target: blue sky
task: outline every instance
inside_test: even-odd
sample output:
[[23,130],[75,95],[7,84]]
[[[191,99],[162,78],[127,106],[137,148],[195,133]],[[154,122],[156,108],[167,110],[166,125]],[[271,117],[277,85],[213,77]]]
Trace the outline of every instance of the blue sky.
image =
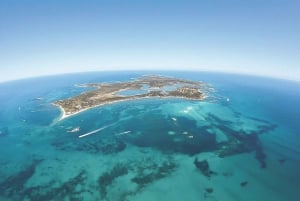
[[0,0],[0,81],[43,75],[88,71],[115,70],[144,70],[155,69],[166,70],[170,69],[181,70],[203,70],[254,74],[300,80],[300,1],[285,0],[157,0],[54,0]]

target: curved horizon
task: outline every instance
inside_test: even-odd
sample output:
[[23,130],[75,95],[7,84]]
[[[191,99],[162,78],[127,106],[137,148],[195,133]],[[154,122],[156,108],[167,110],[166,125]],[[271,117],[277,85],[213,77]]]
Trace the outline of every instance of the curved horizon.
[[117,69],[113,70],[97,70],[83,71],[79,71],[60,73],[46,74],[34,75],[26,77],[22,77],[15,79],[11,79],[0,81],[0,84],[6,83],[31,79],[37,79],[47,77],[51,77],[69,75],[77,75],[89,73],[119,73],[123,72],[144,73],[153,73],[151,72],[158,73],[165,73],[170,72],[168,73],[177,72],[188,72],[193,73],[191,72],[202,73],[220,74],[229,75],[245,76],[262,77],[260,78],[273,79],[291,81],[296,82],[300,82],[300,79],[293,79],[285,77],[266,75],[252,73],[238,72],[221,71],[205,70],[188,70],[176,69],[172,70],[160,69],[152,70],[154,69],[145,69],[141,70],[135,69],[124,70]]
[[46,0],[42,2],[35,0],[23,2],[4,0],[0,2],[0,82],[31,77],[89,71],[154,70],[186,70],[222,72],[263,76],[300,81],[300,23],[300,2],[295,0],[281,1],[276,0],[256,1],[199,1],[191,0],[161,1],[157,0],[145,1],[130,0],[125,2],[120,0],[108,1],[104,0],[70,1],[66,0],[56,1]]

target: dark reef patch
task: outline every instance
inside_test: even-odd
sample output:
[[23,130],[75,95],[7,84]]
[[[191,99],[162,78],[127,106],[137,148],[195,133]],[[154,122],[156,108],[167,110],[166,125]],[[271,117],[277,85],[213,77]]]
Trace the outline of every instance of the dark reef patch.
[[140,189],[150,184],[155,181],[163,178],[168,176],[177,168],[177,164],[171,161],[164,161],[161,165],[153,164],[148,165],[143,167],[143,166],[138,167],[138,171],[137,169],[138,174],[130,180],[133,182],[137,184],[138,184],[139,187],[138,188]]
[[213,193],[213,188],[205,188],[205,191],[208,193]]
[[37,166],[41,161],[42,160],[34,160],[28,167],[23,170],[19,172],[15,175],[8,177],[7,179],[0,183],[0,195],[5,196],[3,197],[8,197],[12,198],[16,200],[22,200],[19,198],[23,197],[21,196],[24,192],[24,185],[32,176],[35,172],[35,170]]
[[25,170],[21,171],[17,174],[7,179],[0,184],[0,195],[4,197],[8,198],[12,200],[28,200],[32,201],[51,200],[57,201],[60,200],[67,200],[78,201],[83,200],[83,192],[91,193],[88,189],[84,189],[84,182],[86,178],[86,173],[83,171],[73,178],[66,182],[59,185],[56,181],[52,181],[46,185],[37,186],[31,187],[26,187],[25,184],[33,175],[37,166],[41,161],[36,159],[30,166],[28,166]]
[[[125,163],[120,163],[116,164],[113,168],[108,171],[103,173],[98,179],[98,188],[100,192],[102,198],[108,200],[112,199],[121,201],[126,200],[127,196],[134,195],[143,190],[147,186],[161,179],[169,176],[176,170],[178,166],[172,158],[168,158],[162,161],[156,161],[151,158],[147,158],[147,160]],[[128,179],[128,182],[135,185],[128,185],[132,187],[122,186],[118,187],[121,193],[118,195],[115,194],[114,188],[115,188],[114,184],[116,184],[119,177],[125,176],[127,175],[125,179]]]
[[112,184],[115,179],[119,177],[127,174],[128,172],[128,170],[126,166],[122,164],[117,164],[108,172],[106,172],[101,175],[98,180],[98,183],[100,190],[101,195],[104,199],[107,195],[107,187]]
[[[266,161],[265,163],[266,156],[263,149],[263,146],[259,138],[259,135],[264,134],[273,130],[277,127],[273,124],[262,125],[258,125],[256,130],[248,133],[243,130],[235,130],[230,126],[233,122],[224,121],[218,117],[212,114],[208,114],[208,120],[212,122],[217,122],[213,124],[227,136],[228,141],[222,142],[217,144],[216,152],[220,157],[224,157],[237,154],[250,152],[255,151],[255,157],[260,164],[261,168],[266,168]],[[265,121],[261,120],[262,123],[268,123]]]
[[224,172],[221,174],[225,177],[232,177],[233,176],[233,172]]
[[[118,125],[118,130],[131,130],[132,134],[120,137],[124,141],[140,147],[153,147],[165,153],[181,153],[190,155],[194,155],[203,152],[213,151],[222,157],[251,152],[255,152],[255,157],[262,168],[266,168],[266,156],[264,152],[263,146],[259,138],[259,135],[267,133],[275,129],[277,126],[267,121],[254,118],[247,118],[258,123],[255,129],[250,131],[243,130],[241,126],[240,130],[235,121],[225,120],[211,113],[207,114],[205,118],[206,123],[200,126],[197,124],[196,120],[181,116],[165,116],[160,113],[160,111],[156,111],[148,115],[144,115],[143,118],[139,117],[132,118],[125,123]],[[219,142],[216,139],[216,135],[211,128],[215,128],[224,134],[228,140]]]
[[241,188],[242,187],[245,187],[248,183],[248,181],[244,181],[240,183]]
[[[49,185],[27,188],[29,189],[24,190],[24,198],[27,198],[32,201],[49,200],[70,200],[79,201],[83,200],[83,193],[85,192],[90,193],[89,190],[79,187],[83,187],[84,182],[86,179],[86,173],[82,170],[78,175],[58,187],[52,187],[54,186]],[[52,185],[56,182],[53,181]]]
[[79,151],[96,154],[96,153],[109,154],[113,154],[118,153],[126,149],[127,146],[125,142],[116,138],[103,136],[102,134],[99,138],[99,136],[95,135],[96,136],[92,136],[89,138],[84,138],[79,140],[76,136],[76,138],[73,137],[57,139],[50,144],[56,148],[56,149],[66,151]]
[[143,118],[134,118],[126,122],[126,127],[131,127],[134,133],[139,133],[141,134],[129,135],[122,137],[127,141],[137,146],[142,147],[153,147],[164,152],[169,153],[182,153],[192,155],[205,151],[213,151],[216,147],[216,138],[215,134],[209,132],[208,129],[210,127],[198,127],[195,120],[192,120],[185,117],[176,116],[176,122],[170,117],[166,117],[159,113],[155,113],[150,115],[147,115]]
[[208,161],[206,160],[199,161],[197,157],[196,159],[195,157],[194,164],[196,167],[196,168],[200,170],[203,175],[207,177],[211,177],[211,175],[216,174],[215,172],[210,169]]

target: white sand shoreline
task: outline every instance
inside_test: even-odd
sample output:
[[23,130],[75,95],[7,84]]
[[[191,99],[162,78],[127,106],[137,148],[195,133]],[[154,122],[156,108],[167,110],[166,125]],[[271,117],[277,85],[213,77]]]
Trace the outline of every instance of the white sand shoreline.
[[[104,103],[92,106],[78,111],[71,114],[66,114],[65,110],[61,105],[53,103],[53,105],[54,105],[60,109],[61,113],[60,118],[59,116],[58,121],[61,121],[67,118],[75,115],[85,111],[91,109],[105,105],[108,105],[121,102],[137,100],[148,99],[158,99],[156,98],[163,99],[176,99],[193,100],[197,101],[196,100],[200,101],[197,99],[182,97],[175,97],[177,96],[171,97],[162,97],[156,96],[158,97],[151,96],[147,96],[145,97],[133,97],[129,99],[125,99],[121,100],[113,101],[106,103]],[[208,98],[208,96],[204,96],[202,101],[203,101]]]

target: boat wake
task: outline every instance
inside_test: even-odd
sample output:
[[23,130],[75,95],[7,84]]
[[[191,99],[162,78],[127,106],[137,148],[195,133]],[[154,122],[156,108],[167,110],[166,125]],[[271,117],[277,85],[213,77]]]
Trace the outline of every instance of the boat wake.
[[111,124],[107,125],[93,131],[80,135],[77,137],[81,138],[94,134],[99,132],[113,125],[114,124]]

